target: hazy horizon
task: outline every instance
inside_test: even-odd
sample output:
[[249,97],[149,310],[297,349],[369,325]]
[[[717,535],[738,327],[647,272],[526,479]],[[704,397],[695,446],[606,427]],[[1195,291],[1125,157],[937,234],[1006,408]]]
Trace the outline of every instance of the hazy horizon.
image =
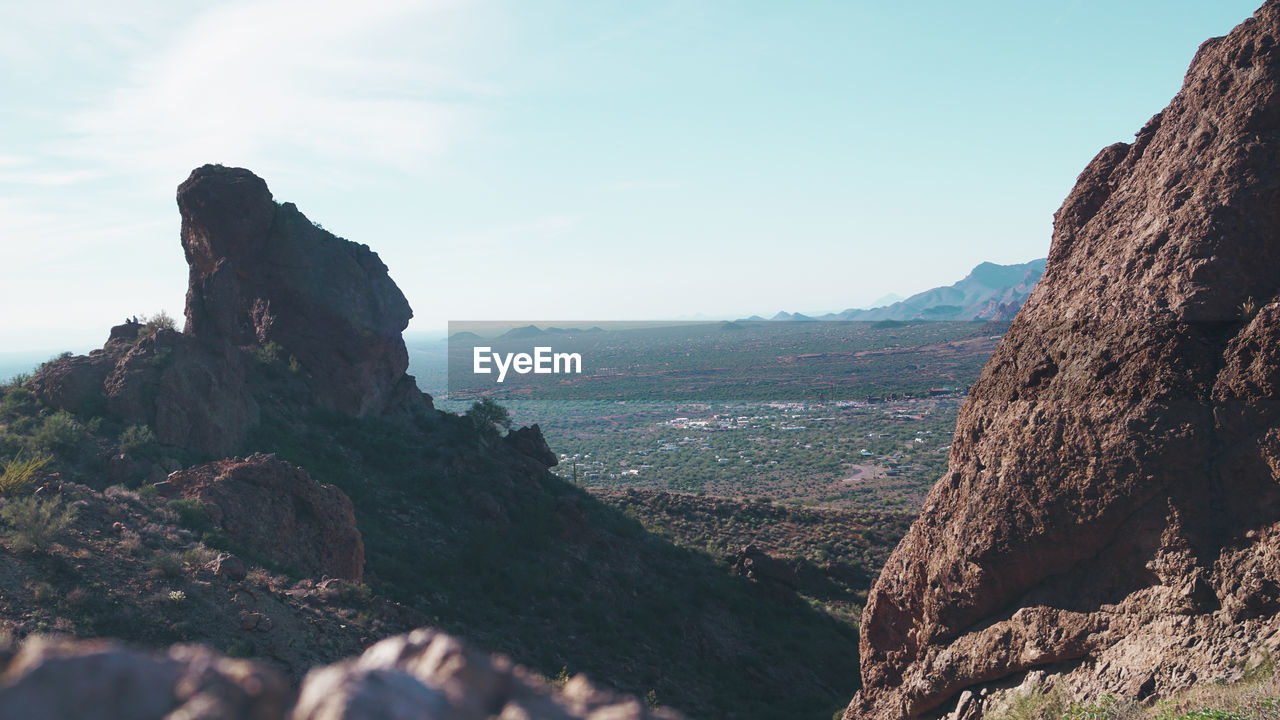
[[528,317],[710,318],[836,311],[955,282],[980,262],[1021,263],[1047,254],[1053,214],[1093,154],[1112,142],[1125,141],[1174,95],[1196,47],[1249,17],[1257,2],[1111,4],[1093,1],[1041,8],[1010,2],[873,7],[852,3],[741,4],[663,2],[637,5],[528,2],[229,3],[29,6],[0,13],[1,86],[14,101],[2,122],[8,143],[0,151],[0,355],[95,348],[123,317],[165,311],[179,318],[187,281],[173,191],[194,167],[208,162],[248,167],[266,180],[272,192],[333,232],[377,250],[416,312],[410,332],[434,332],[451,319]]

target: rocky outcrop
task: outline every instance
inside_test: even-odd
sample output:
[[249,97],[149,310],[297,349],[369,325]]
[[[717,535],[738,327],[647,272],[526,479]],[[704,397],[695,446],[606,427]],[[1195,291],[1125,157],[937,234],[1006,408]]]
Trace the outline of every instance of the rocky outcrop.
[[182,242],[189,268],[185,332],[197,339],[236,346],[274,346],[283,357],[296,360],[317,403],[356,416],[387,414],[420,397],[412,378],[405,375],[409,358],[401,335],[413,313],[379,257],[369,247],[341,239],[315,225],[291,203],[276,204],[264,181],[246,169],[207,165],[197,169],[178,187],[177,202],[182,214]]
[[514,450],[522,455],[532,458],[548,468],[556,466],[559,461],[555,454],[548,445],[538,424],[511,430],[504,437],[504,441]]
[[1280,2],[1271,1],[1230,34],[1202,45],[1177,96],[1129,142],[1106,147],[1088,166],[1057,214],[1047,270],[978,380],[959,418],[947,472],[930,492],[920,517],[887,563],[869,598],[861,623],[862,687],[845,718],[910,718],[948,713],[967,691],[965,715],[981,714],[978,689],[1019,683],[1028,670],[1044,671],[1046,681],[1081,699],[1112,691],[1142,697],[1164,694],[1195,680],[1229,676],[1254,649],[1278,644],[1276,611],[1280,608],[1280,330],[1280,47]]
[[319,484],[303,469],[271,456],[255,455],[247,458],[232,458],[198,466],[172,473],[160,489],[168,496],[199,500],[214,525],[220,527],[234,544],[282,566],[314,575],[322,574],[359,582],[363,577],[364,551],[350,499],[336,486]]
[[83,357],[63,357],[41,368],[31,386],[45,404],[83,414],[107,413],[127,423],[150,425],[162,445],[214,456],[236,451],[260,419],[263,402],[292,405],[281,413],[316,407],[336,410],[352,416],[410,417],[431,410],[431,401],[406,373],[409,358],[401,335],[413,313],[378,256],[367,247],[338,238],[311,223],[292,203],[277,205],[264,182],[248,170],[209,165],[196,169],[178,189],[177,201],[182,215],[182,242],[189,268],[185,332],[179,333],[161,324],[130,321],[113,328],[106,346]]
[[359,657],[310,671],[297,694],[280,674],[256,662],[228,659],[197,645],[176,645],[164,653],[146,653],[114,643],[34,636],[18,650],[0,652],[0,718],[82,718],[100,720],[195,718],[210,720],[384,720],[427,718],[442,720],[481,720],[498,717],[543,720],[610,720],[679,719],[673,711],[649,708],[634,698],[597,689],[579,675],[559,690],[501,656],[487,656],[442,633],[424,629],[386,639],[372,646]]

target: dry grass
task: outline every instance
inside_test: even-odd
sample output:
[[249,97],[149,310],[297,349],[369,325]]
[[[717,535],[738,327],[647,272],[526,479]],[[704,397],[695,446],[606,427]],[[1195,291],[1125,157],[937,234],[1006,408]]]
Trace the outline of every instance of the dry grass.
[[1146,705],[1133,699],[1106,695],[1093,703],[1074,703],[1066,701],[1058,691],[1032,691],[1010,698],[987,714],[988,720],[1280,720],[1280,681],[1276,680],[1273,663],[1269,657],[1265,657],[1247,671],[1243,680],[1235,683],[1207,683],[1195,686],[1170,698]]

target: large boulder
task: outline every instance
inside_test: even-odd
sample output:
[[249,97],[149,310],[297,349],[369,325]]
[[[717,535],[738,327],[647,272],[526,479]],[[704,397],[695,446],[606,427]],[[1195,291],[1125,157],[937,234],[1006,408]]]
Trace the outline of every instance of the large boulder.
[[246,458],[231,458],[178,471],[170,475],[164,488],[165,495],[199,500],[214,524],[222,528],[233,543],[260,557],[299,571],[357,581],[362,580],[364,564],[363,542],[356,526],[352,502],[339,488],[315,482],[305,470],[272,456],[256,455]]
[[1195,681],[1237,676],[1250,655],[1280,644],[1280,399],[1280,27],[1280,2],[1272,0],[1226,37],[1209,40],[1199,49],[1178,95],[1129,142],[1106,147],[1088,166],[1057,214],[1047,270],[972,390],[959,418],[947,472],[929,493],[921,515],[891,557],[871,593],[860,624],[863,687],[844,717],[894,720],[951,712],[963,698],[966,717],[981,714],[981,689],[1017,683],[1028,670],[1073,698],[1089,699],[1110,691],[1140,697],[1167,694]]

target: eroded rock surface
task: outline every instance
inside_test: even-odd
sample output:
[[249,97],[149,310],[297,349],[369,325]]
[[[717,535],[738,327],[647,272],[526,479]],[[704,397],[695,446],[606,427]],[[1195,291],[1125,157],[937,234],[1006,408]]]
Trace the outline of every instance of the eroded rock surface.
[[1090,163],[1057,214],[1047,270],[972,390],[959,418],[947,473],[930,492],[921,516],[886,565],[865,606],[861,640],[863,687],[845,718],[911,718],[951,711],[964,691],[1017,680],[1024,671],[1040,668],[1076,698],[1121,691],[1141,698],[1225,674],[1258,646],[1275,646],[1280,583],[1280,155],[1280,3],[1269,2],[1228,36],[1202,45],[1177,96],[1131,142],[1108,146]]
[[225,531],[229,540],[257,555],[309,575],[328,575],[358,582],[362,579],[365,559],[362,540],[355,521],[353,506],[349,498],[337,487],[316,482],[305,470],[272,456],[256,455],[246,458],[231,458],[178,471],[169,476],[164,491],[167,495],[199,500],[213,523]]
[[189,268],[185,333],[197,338],[239,346],[276,344],[282,357],[296,359],[318,403],[357,416],[384,414],[413,399],[418,390],[406,373],[409,358],[401,335],[413,313],[379,257],[369,247],[339,238],[315,225],[291,203],[276,204],[264,181],[246,169],[207,165],[197,169],[178,187],[177,202],[182,214],[182,242]]

